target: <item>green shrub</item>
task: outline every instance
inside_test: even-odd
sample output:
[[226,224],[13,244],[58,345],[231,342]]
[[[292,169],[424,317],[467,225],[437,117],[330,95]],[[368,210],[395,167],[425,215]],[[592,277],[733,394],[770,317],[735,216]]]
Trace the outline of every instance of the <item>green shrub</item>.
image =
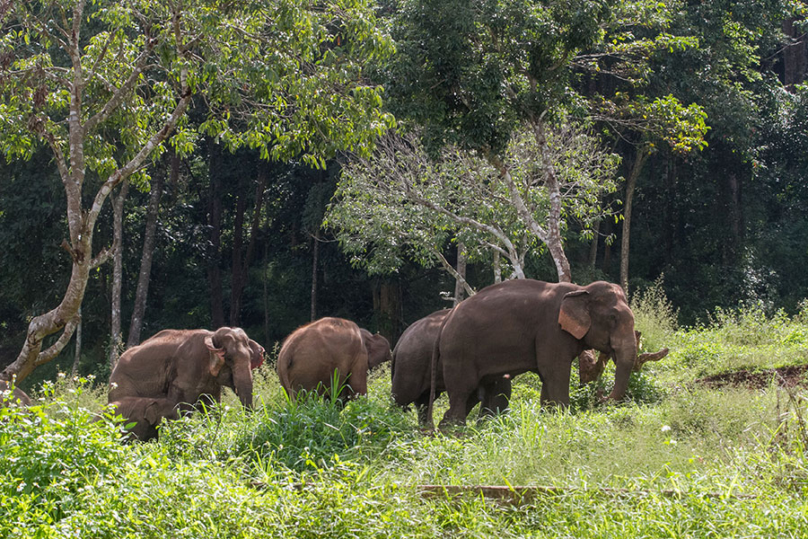
[[668,300],[663,287],[663,277],[660,278],[647,288],[634,294],[630,300],[630,305],[635,317],[635,330],[642,332],[642,344],[644,350],[655,351],[667,346],[678,326],[677,322],[678,312]]
[[[3,515],[0,519],[0,537],[36,537],[42,528],[41,536],[59,536],[47,531],[50,525],[57,523],[70,511],[76,498],[86,488],[117,482],[122,465],[127,460],[128,448],[120,443],[121,429],[114,422],[98,421],[89,410],[77,404],[86,385],[86,380],[80,380],[73,390],[76,398],[72,403],[59,400],[26,409],[13,407],[0,408],[0,505]],[[53,394],[46,387],[45,396]]]
[[352,455],[357,458],[358,453],[380,451],[396,436],[410,430],[407,420],[399,410],[391,408],[389,404],[365,397],[354,399],[344,406],[335,399],[323,399],[314,393],[300,392],[296,401],[290,399],[282,406],[267,406],[255,412],[250,421],[250,426],[234,442],[233,453],[257,462],[277,462],[291,469],[302,470],[309,468],[312,462],[322,465],[336,455]]

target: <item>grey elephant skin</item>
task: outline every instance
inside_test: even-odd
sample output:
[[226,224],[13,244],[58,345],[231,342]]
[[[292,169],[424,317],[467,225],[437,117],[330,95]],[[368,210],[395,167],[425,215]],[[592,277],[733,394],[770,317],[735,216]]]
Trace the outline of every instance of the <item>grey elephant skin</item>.
[[[394,401],[400,406],[405,408],[414,403],[417,410],[419,424],[423,427],[428,425],[428,409],[431,385],[431,362],[434,348],[443,323],[452,310],[446,309],[431,314],[414,322],[402,334],[394,349],[391,370],[391,390]],[[511,393],[511,380],[506,377],[497,377],[480,387],[468,398],[466,415],[478,402],[482,402],[480,417],[506,411]],[[437,367],[435,399],[445,391],[442,368]]]
[[[252,371],[264,362],[264,347],[249,338],[242,328],[223,327],[213,331],[201,329],[191,330],[164,330],[124,353],[110,376],[110,389],[108,399],[110,403],[127,402],[127,409],[142,410],[155,399],[164,400],[181,410],[191,410],[200,402],[208,405],[220,401],[222,388],[228,387],[234,390],[243,406],[252,407],[253,380]],[[132,399],[147,399],[145,403],[136,406]],[[161,403],[160,409],[167,410]]]
[[369,370],[392,358],[390,346],[386,338],[359,327],[356,323],[342,318],[326,317],[299,328],[286,338],[279,354],[277,369],[281,384],[293,400],[300,390],[315,391],[321,395],[329,395],[335,373],[340,390],[339,399],[349,399],[367,393],[367,376]]
[[507,374],[513,376],[530,371],[538,373],[542,382],[541,403],[568,406],[571,366],[573,359],[586,349],[598,350],[613,357],[616,365],[615,384],[609,398],[617,401],[625,396],[630,374],[637,359],[637,348],[634,331],[634,317],[622,289],[617,285],[601,281],[584,286],[567,283],[549,283],[527,279],[502,282],[485,288],[453,309],[444,322],[432,366],[432,379],[437,379],[437,367],[441,364],[450,406],[441,423],[464,423],[467,415],[467,402],[483,381]]

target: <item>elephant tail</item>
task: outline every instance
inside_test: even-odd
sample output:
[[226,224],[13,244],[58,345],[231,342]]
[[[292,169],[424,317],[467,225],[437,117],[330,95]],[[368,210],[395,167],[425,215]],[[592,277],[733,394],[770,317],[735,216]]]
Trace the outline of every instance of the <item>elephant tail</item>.
[[427,420],[426,427],[434,431],[433,408],[434,402],[436,398],[437,374],[438,366],[440,359],[440,343],[442,332],[447,322],[451,316],[451,314],[445,317],[441,324],[440,329],[433,345],[430,379],[430,393],[427,411]]

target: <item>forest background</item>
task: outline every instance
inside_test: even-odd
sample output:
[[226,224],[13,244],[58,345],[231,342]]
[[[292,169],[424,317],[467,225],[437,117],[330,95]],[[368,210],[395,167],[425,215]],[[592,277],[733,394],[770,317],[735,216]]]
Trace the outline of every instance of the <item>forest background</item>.
[[[630,258],[627,286],[634,293],[659,280],[685,326],[707,321],[715,310],[750,302],[767,311],[797,313],[808,294],[808,245],[803,238],[808,231],[808,41],[805,34],[805,5],[800,2],[718,2],[629,3],[637,22],[619,28],[575,26],[581,7],[567,2],[555,18],[578,30],[580,39],[561,46],[563,76],[540,81],[550,98],[536,108],[584,123],[610,155],[618,155],[615,190],[602,194],[600,220],[577,220],[571,214],[560,228],[573,282],[583,283],[598,279],[621,282],[621,263]],[[352,246],[340,230],[323,224],[349,157],[338,144],[321,152],[224,147],[222,137],[205,136],[187,150],[171,144],[145,161],[142,175],[122,197],[120,183],[100,211],[94,237],[95,252],[114,245],[115,200],[121,205],[120,278],[115,278],[114,257],[92,269],[81,306],[81,327],[55,360],[37,369],[23,388],[72,368],[107,379],[111,352],[165,329],[239,325],[269,350],[299,325],[319,316],[340,316],[385,334],[393,343],[409,323],[451,303],[456,282],[435,259],[414,256],[404,248],[391,267],[367,266],[373,256],[344,252]],[[67,234],[66,196],[52,152],[45,146],[32,146],[25,160],[3,130],[5,159],[0,167],[0,368],[16,360],[32,319],[60,303],[71,275],[71,256],[62,243]],[[462,51],[465,37],[479,31],[480,20],[465,19],[467,2],[382,2],[368,6],[379,34],[397,47],[368,61],[361,78],[372,87],[383,88],[380,114],[393,114],[400,128],[417,127],[445,142],[454,133],[457,147],[485,153],[474,141],[497,141],[510,130],[481,133],[461,122],[449,127],[434,118],[466,118],[443,102],[440,109],[413,110],[414,89],[401,84],[416,57],[408,45],[429,32],[411,8],[456,11],[458,25],[440,31],[448,59],[451,38]],[[678,148],[664,132],[642,126],[654,103],[671,105],[661,112],[692,116],[696,142]],[[539,243],[526,250],[525,276],[555,282],[560,275],[548,249]],[[484,253],[469,258],[464,275],[471,288],[479,289],[495,281],[494,260]],[[208,121],[209,100],[192,97],[180,134]],[[451,231],[441,236],[440,256],[457,269],[459,233]],[[473,93],[477,109],[515,115],[497,108],[501,95]],[[622,254],[626,201],[632,199],[629,255]],[[112,336],[115,316],[124,322],[119,345]],[[615,21],[613,15],[588,14],[580,20]],[[150,287],[139,295],[137,285],[143,271]],[[120,312],[115,310],[115,282],[120,283]],[[371,243],[362,246],[368,254],[385,250]],[[13,94],[8,84],[2,87],[4,100]],[[632,177],[636,184],[630,198],[626,189]],[[633,71],[606,70],[629,65]]]

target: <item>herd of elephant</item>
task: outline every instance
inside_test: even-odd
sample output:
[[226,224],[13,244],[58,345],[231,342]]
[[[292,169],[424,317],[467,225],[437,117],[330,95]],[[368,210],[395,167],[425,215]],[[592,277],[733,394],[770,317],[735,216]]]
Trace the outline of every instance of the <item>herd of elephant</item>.
[[[611,357],[616,365],[615,383],[609,399],[621,400],[626,392],[630,373],[640,368],[645,361],[661,359],[668,351],[638,355],[638,335],[634,329],[634,317],[620,286],[600,281],[586,286],[515,279],[487,287],[454,308],[436,312],[408,326],[392,352],[388,340],[341,318],[323,318],[299,328],[286,338],[278,355],[277,371],[281,384],[292,399],[301,389],[325,394],[335,387],[341,400],[366,393],[368,370],[392,359],[392,396],[399,406],[416,405],[420,425],[431,424],[431,402],[444,391],[449,395],[449,408],[441,423],[463,423],[473,407],[479,403],[482,416],[507,409],[513,377],[527,371],[537,372],[542,381],[541,404],[568,405],[572,361],[580,356],[581,382],[594,380]],[[263,364],[265,350],[240,328],[223,327],[217,330],[164,330],[124,353],[110,376],[109,402],[127,421],[131,434],[142,441],[158,437],[159,422],[219,401],[223,387],[232,388],[245,408],[253,405],[253,371]],[[596,361],[591,349],[602,352]]]

